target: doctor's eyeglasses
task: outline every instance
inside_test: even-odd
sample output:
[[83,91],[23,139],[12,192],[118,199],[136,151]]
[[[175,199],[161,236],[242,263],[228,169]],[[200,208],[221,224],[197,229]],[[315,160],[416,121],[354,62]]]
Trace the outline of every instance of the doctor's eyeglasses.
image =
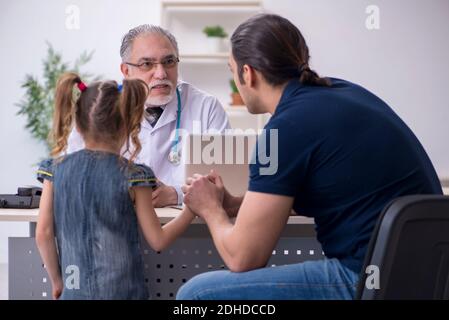
[[179,58],[174,56],[172,57],[168,57],[159,62],[157,62],[149,60],[144,61],[138,64],[131,63],[129,62],[125,62],[125,64],[130,65],[136,67],[143,72],[147,72],[152,70],[155,69],[155,68],[157,64],[161,64],[162,65],[164,69],[169,69],[174,67],[178,64],[179,60]]

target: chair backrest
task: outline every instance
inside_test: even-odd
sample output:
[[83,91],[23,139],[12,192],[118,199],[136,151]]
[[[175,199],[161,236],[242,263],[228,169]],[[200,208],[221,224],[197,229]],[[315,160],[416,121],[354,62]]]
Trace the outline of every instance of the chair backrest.
[[365,300],[396,299],[449,299],[449,196],[431,195],[417,195],[397,198],[388,205],[382,213],[375,228],[368,248],[357,291],[356,298]]

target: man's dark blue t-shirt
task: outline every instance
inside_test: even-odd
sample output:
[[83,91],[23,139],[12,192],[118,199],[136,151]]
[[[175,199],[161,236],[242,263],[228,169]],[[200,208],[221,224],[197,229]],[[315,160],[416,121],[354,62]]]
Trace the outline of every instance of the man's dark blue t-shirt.
[[[311,86],[303,85],[297,80],[290,81],[286,87],[278,106],[266,126],[267,143],[258,146],[258,160],[250,166],[249,191],[290,196],[294,198],[293,208],[298,214],[313,217],[316,225],[317,237],[327,258],[338,258],[346,266],[357,273],[361,271],[368,243],[379,215],[388,202],[399,196],[414,194],[442,194],[441,185],[431,162],[419,141],[407,126],[386,103],[362,87],[343,80],[331,79],[332,87]],[[275,135],[270,137],[269,129],[277,129],[277,172],[275,161]],[[267,155],[272,163],[267,163]]]

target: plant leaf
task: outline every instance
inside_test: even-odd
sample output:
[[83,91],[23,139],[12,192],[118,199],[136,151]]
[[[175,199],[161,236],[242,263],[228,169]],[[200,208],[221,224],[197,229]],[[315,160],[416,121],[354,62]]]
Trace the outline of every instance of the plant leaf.
[[26,74],[21,86],[25,91],[24,95],[20,101],[15,105],[18,107],[17,115],[26,116],[26,127],[34,138],[45,143],[47,147],[47,151],[50,151],[51,147],[48,140],[49,133],[51,129],[51,123],[53,111],[55,90],[57,81],[61,74],[65,72],[72,71],[79,73],[81,77],[87,81],[93,76],[89,74],[82,74],[79,70],[93,58],[94,51],[88,52],[82,52],[73,64],[71,69],[68,62],[64,62],[60,53],[56,52],[51,44],[47,40],[47,52],[46,57],[42,60],[43,68],[43,79],[42,83],[36,76],[30,74]]

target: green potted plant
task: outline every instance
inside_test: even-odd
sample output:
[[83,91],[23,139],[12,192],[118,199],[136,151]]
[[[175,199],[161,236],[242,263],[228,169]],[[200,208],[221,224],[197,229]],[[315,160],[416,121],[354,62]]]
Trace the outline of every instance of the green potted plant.
[[[62,73],[72,71],[78,73],[84,81],[88,82],[92,75],[84,73],[80,73],[79,68],[91,60],[93,52],[88,53],[84,52],[79,57],[74,63],[71,68],[67,62],[63,62],[61,54],[54,50],[51,44],[47,43],[48,48],[46,57],[43,61],[43,72],[42,83],[36,76],[28,74],[26,75],[21,87],[25,89],[25,94],[21,101],[16,105],[19,107],[18,115],[22,115],[26,117],[26,127],[34,138],[46,145],[48,152],[51,148],[48,138],[51,127],[52,117],[54,105],[54,99],[56,84],[59,77]],[[97,81],[98,78],[92,79]]]
[[209,52],[214,52],[212,53],[220,52],[224,50],[224,40],[228,35],[225,31],[222,26],[218,25],[214,25],[216,26],[206,26],[203,30],[203,32],[206,36],[206,46]]
[[231,105],[234,106],[240,106],[244,105],[243,99],[242,98],[235,83],[233,79],[230,80],[231,91]]

